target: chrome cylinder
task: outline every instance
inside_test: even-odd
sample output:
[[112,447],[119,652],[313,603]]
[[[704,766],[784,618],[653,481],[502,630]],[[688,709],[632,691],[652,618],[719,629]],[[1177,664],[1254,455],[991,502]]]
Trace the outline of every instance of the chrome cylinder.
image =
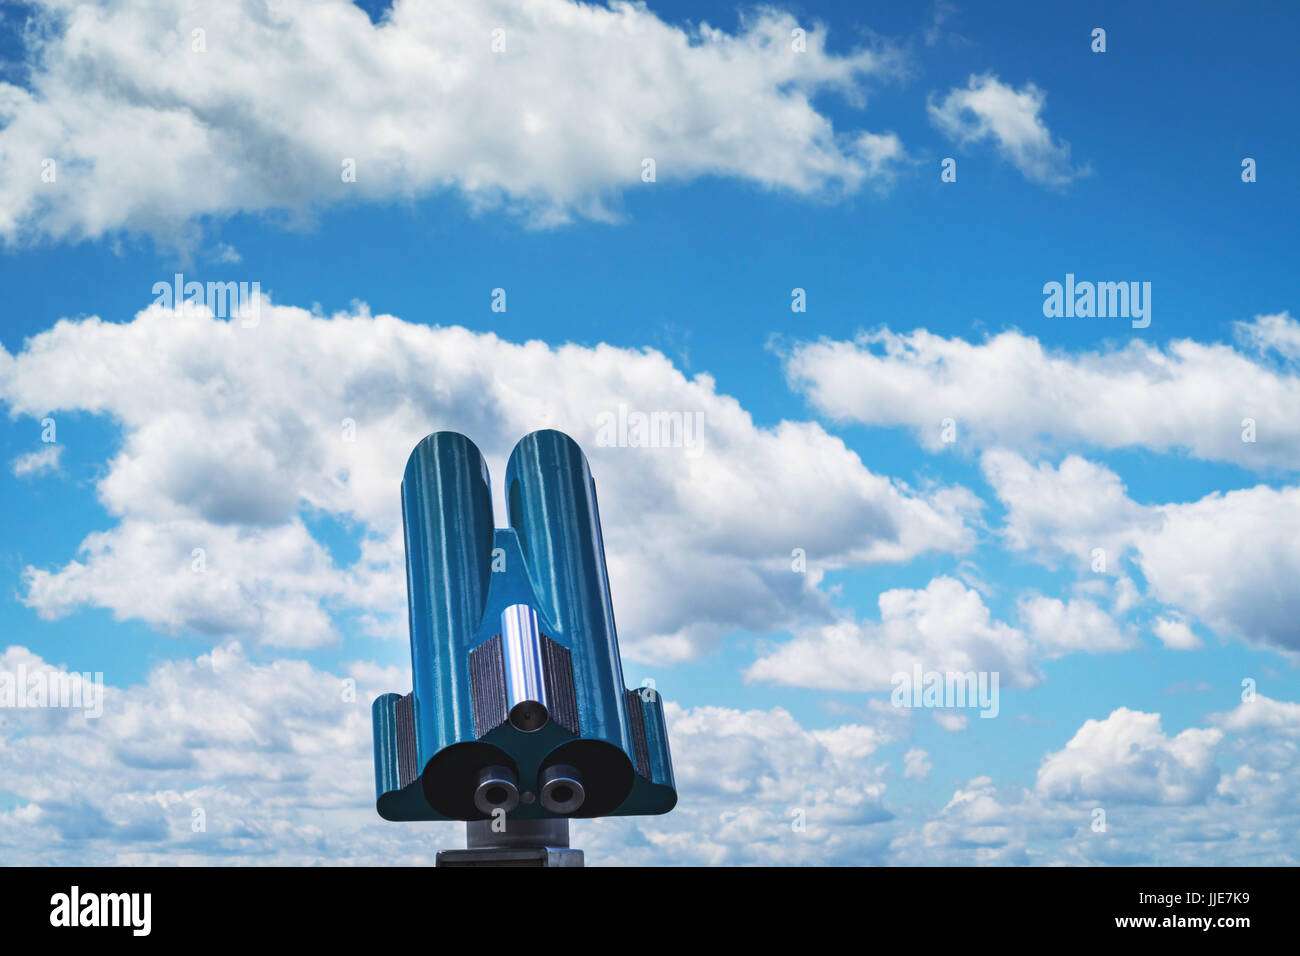
[[537,847],[568,848],[570,844],[569,821],[561,819],[511,821],[505,829],[493,829],[493,821],[468,821],[467,826],[467,847],[471,849],[506,848],[532,848]]
[[508,720],[519,731],[532,732],[541,729],[549,720],[549,704],[546,691],[543,655],[537,617],[534,609],[525,603],[508,606],[501,614],[501,631],[508,703]]

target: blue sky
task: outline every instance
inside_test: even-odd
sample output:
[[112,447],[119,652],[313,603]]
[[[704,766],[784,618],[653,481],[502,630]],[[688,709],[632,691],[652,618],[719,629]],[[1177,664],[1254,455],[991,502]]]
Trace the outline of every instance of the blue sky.
[[[506,452],[529,427],[562,427],[588,450],[602,499],[627,683],[651,676],[672,704],[683,808],[663,820],[600,822],[577,837],[608,862],[1294,863],[1300,593],[1293,586],[1300,527],[1296,241],[1295,9],[1275,3],[1244,12],[1199,4],[783,5],[651,4],[617,13],[547,0],[530,21],[514,3],[366,5],[289,3],[269,22],[250,4],[50,3],[4,5],[0,40],[0,281],[8,299],[0,335],[5,668],[27,660],[105,675],[106,717],[0,712],[9,750],[0,842],[11,859],[123,861],[418,859],[455,836],[431,827],[410,846],[368,808],[368,699],[409,685],[400,554],[393,551],[401,462],[421,433],[451,427],[479,442],[500,482]],[[889,662],[914,660],[928,669],[1001,672],[1000,716],[890,708]],[[704,452],[595,447],[594,417],[617,406],[705,413]],[[1081,280],[1151,283],[1151,320],[1044,317],[1044,283]],[[155,282],[259,282],[262,325],[150,309]],[[191,545],[211,552],[222,590],[188,572]],[[319,699],[351,676],[360,701],[341,710]],[[338,446],[341,416],[357,417],[361,450]],[[357,183],[338,183],[339,157],[359,156]],[[504,54],[482,54],[496,24],[507,30]],[[790,834],[790,808],[808,807],[809,831]],[[438,56],[462,57],[446,94]],[[40,439],[45,416],[57,420],[57,455]],[[793,578],[789,550],[801,546],[811,573]],[[1090,571],[1091,548],[1107,548],[1107,572]],[[807,50],[790,50],[791,27],[809,30]],[[55,183],[39,182],[44,157],[60,163]],[[206,808],[208,831],[188,826],[193,806]],[[656,158],[656,182],[641,181],[642,156]],[[1258,421],[1256,442],[1239,440],[1244,417]],[[177,728],[164,717],[204,700]],[[884,593],[900,610],[880,625]],[[1096,806],[1114,825],[1091,829]]]

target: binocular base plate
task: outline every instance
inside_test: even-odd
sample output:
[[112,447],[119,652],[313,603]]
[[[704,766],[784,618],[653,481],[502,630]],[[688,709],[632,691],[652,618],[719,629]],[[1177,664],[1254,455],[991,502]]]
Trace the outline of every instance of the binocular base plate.
[[584,851],[569,848],[569,821],[564,819],[512,821],[503,830],[495,830],[493,821],[471,821],[466,824],[467,849],[439,850],[436,859],[436,867],[478,867],[487,866],[510,867],[584,867]]
[[582,850],[553,847],[496,847],[488,848],[438,851],[436,859],[436,867],[584,867],[584,855]]

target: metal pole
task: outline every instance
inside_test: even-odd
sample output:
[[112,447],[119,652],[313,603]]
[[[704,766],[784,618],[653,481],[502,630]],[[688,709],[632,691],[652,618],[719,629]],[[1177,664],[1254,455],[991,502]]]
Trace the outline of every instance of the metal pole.
[[442,850],[437,855],[436,866],[501,866],[582,867],[584,863],[583,851],[570,848],[568,819],[509,820],[503,828],[494,830],[494,820],[467,821],[466,826],[467,849],[461,850]]

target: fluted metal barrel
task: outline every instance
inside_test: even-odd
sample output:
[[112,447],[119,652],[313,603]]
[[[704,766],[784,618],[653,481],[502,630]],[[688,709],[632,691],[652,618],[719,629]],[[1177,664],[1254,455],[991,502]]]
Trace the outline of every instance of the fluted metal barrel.
[[494,526],[487,464],[473,442],[457,432],[433,433],[420,442],[409,457],[402,484],[413,679],[416,700],[420,702],[415,720],[420,767],[442,748],[458,741],[474,739],[466,660],[484,611],[490,584]]

